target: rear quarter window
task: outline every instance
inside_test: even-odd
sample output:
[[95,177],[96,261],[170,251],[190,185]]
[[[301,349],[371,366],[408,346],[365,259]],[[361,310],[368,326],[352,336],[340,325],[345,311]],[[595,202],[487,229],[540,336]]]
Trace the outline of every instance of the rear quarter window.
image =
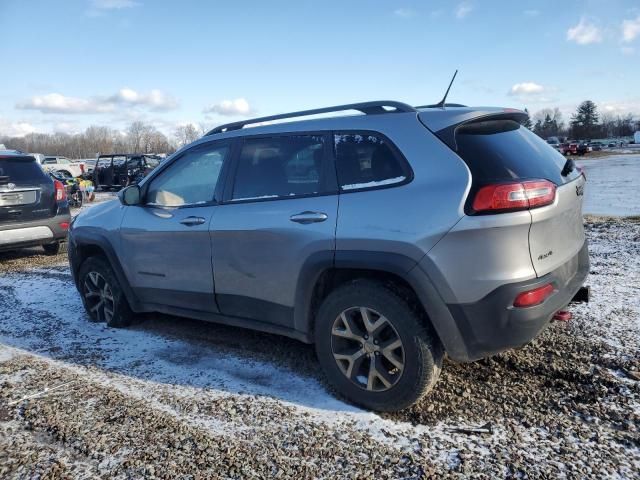
[[579,176],[577,169],[565,178],[561,174],[567,159],[534,133],[512,120],[489,120],[465,124],[458,127],[455,134],[457,153],[465,162],[470,170],[475,184],[524,179],[546,179],[559,186]]
[[406,161],[395,147],[383,136],[374,132],[364,132],[360,133],[338,133],[334,135],[334,143],[336,163],[339,184],[342,191],[349,191],[390,186],[405,183],[410,180],[411,172]]

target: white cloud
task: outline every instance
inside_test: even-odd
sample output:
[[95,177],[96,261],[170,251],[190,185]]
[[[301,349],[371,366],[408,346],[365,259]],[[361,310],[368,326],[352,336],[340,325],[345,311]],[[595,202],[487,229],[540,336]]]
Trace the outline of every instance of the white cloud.
[[130,8],[135,7],[141,4],[137,2],[132,0],[91,0],[91,6],[96,9],[104,10],[108,10]]
[[122,88],[114,95],[106,99],[108,102],[142,106],[149,107],[150,110],[159,111],[171,110],[177,107],[178,103],[176,99],[157,89],[153,89],[148,94],[139,93],[136,91],[129,88]]
[[205,113],[216,113],[225,116],[245,116],[253,113],[253,110],[246,99],[242,98],[238,98],[234,100],[224,100],[216,104],[213,104],[207,107],[202,111]]
[[16,109],[31,110],[38,110],[43,113],[105,113],[113,110],[113,105],[107,104],[102,104],[93,100],[74,97],[70,97],[57,93],[52,93],[40,96],[34,96],[27,100],[16,103]]
[[539,84],[532,82],[525,82],[521,83],[518,83],[512,86],[509,95],[524,95],[539,94],[545,92],[545,87]]
[[513,85],[509,91],[508,94],[522,102],[545,103],[552,101],[552,99],[548,96],[554,89],[542,85],[534,82],[521,82]]
[[630,114],[637,115],[640,110],[640,98],[630,98],[625,100],[597,102],[598,109],[603,113],[606,113],[614,115],[625,115]]
[[152,90],[148,93],[140,93],[128,88],[123,88],[115,94],[105,97],[98,96],[87,98],[83,98],[67,96],[57,93],[35,96],[17,103],[15,108],[25,110],[37,110],[43,113],[92,114],[108,113],[116,111],[118,106],[125,105],[143,107],[153,111],[164,111],[176,108],[178,104],[177,100],[159,90]]
[[593,23],[591,23],[583,17],[582,17],[579,23],[575,26],[568,29],[567,34],[567,40],[572,41],[580,45],[586,45],[594,43],[599,43],[602,41],[603,37],[601,29]]
[[632,20],[627,20],[623,21],[622,26],[622,41],[627,43],[631,42],[640,35],[640,15]]
[[412,18],[416,16],[416,12],[412,9],[408,8],[399,8],[393,11],[394,15],[401,18]]
[[473,6],[468,2],[462,2],[457,6],[455,10],[455,14],[456,18],[461,19],[465,18],[469,14],[473,11]]
[[22,121],[18,121],[12,122],[1,117],[0,118],[0,136],[21,137],[34,132],[37,130],[35,126],[28,122]]
[[539,10],[533,9],[528,9],[523,12],[525,16],[534,17],[539,16],[540,12]]

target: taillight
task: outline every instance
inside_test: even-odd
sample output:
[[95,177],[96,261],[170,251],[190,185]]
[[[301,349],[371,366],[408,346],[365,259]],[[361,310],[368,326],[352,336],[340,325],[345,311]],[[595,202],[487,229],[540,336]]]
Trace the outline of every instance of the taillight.
[[58,180],[54,180],[55,194],[55,198],[57,202],[60,202],[66,199],[66,191],[64,185]]
[[81,163],[82,164],[79,164],[81,172],[84,173],[85,171],[85,165]]
[[517,295],[514,301],[513,305],[516,307],[529,307],[537,305],[543,303],[549,296],[553,294],[554,288],[552,284],[547,284],[547,285],[523,292]]
[[556,191],[556,187],[552,182],[545,180],[533,180],[533,181],[493,184],[481,187],[476,194],[473,203],[472,207],[475,212],[503,212],[521,210],[549,205],[554,202]]

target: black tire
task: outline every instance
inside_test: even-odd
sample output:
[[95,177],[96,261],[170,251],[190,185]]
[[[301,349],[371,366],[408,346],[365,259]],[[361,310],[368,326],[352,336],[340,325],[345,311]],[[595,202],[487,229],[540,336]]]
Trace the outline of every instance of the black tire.
[[[355,404],[377,411],[395,411],[404,409],[412,405],[428,392],[438,379],[442,364],[443,352],[441,345],[428,326],[428,321],[398,293],[385,285],[367,280],[356,280],[343,285],[330,294],[321,305],[316,318],[315,333],[315,342],[318,359],[330,383],[339,394]],[[341,317],[341,313],[353,311],[353,307],[362,307],[380,315],[392,326],[393,332],[401,341],[404,364],[398,378],[390,387],[384,386],[385,390],[378,391],[356,383],[362,376],[352,380],[343,371],[334,357],[334,350],[336,339],[334,325]],[[384,352],[368,352],[365,360],[371,368],[371,358],[380,359],[380,355],[387,356]],[[364,363],[360,366],[366,373],[368,365]],[[360,351],[365,352],[365,343]],[[338,337],[337,342],[344,341]]]
[[[126,327],[132,324],[134,316],[123,291],[109,263],[103,257],[93,256],[84,261],[80,268],[78,276],[78,284],[83,304],[92,321],[97,322],[105,321],[109,327],[119,328]],[[102,306],[96,306],[102,301]]]
[[47,244],[43,245],[43,250],[46,255],[54,256],[63,253],[67,253],[67,243],[62,241],[54,242],[55,243]]

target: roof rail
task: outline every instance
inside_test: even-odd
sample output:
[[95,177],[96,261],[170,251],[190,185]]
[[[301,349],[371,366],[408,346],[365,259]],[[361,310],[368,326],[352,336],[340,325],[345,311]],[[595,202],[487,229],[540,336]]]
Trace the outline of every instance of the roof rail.
[[[283,119],[307,116],[326,113],[353,110],[359,111],[367,115],[377,114],[407,112],[416,112],[415,108],[405,103],[394,101],[372,101],[316,109],[306,110],[251,119],[225,124],[217,127],[208,132],[205,136],[241,129],[246,125]],[[388,110],[383,107],[389,107],[394,110]]]

